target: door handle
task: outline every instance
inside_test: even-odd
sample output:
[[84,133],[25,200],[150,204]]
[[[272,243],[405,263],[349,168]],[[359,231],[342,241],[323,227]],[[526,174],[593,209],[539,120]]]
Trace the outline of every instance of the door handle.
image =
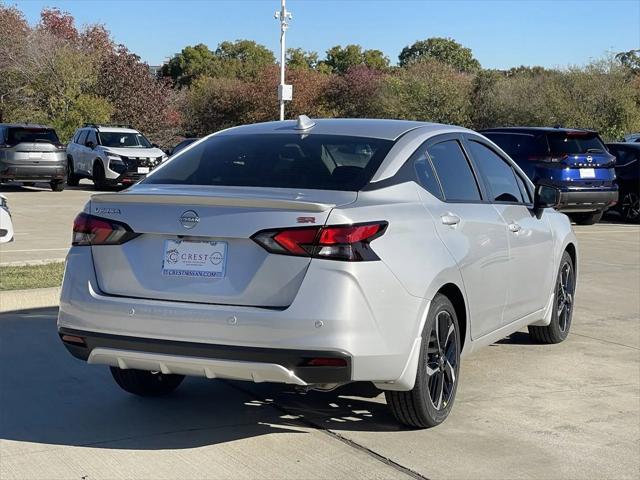
[[454,226],[460,223],[461,218],[453,214],[446,214],[441,216],[441,220],[443,224],[451,226]]
[[509,231],[515,233],[519,232],[521,230],[521,226],[515,222],[508,225],[508,227]]

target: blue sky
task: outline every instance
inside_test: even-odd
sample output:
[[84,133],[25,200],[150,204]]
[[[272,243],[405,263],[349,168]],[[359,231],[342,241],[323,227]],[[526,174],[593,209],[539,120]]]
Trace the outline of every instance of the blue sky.
[[[323,56],[326,50],[336,44],[358,43],[367,48],[381,49],[395,63],[402,48],[416,40],[436,36],[450,37],[470,48],[485,68],[507,68],[520,65],[565,66],[571,64],[584,64],[607,53],[640,48],[640,0],[499,0],[495,1],[357,0],[288,0],[287,6],[294,16],[287,38],[287,46],[317,51]],[[117,41],[126,45],[150,64],[158,64],[187,45],[205,43],[213,49],[222,40],[251,39],[263,44],[277,52],[279,39],[278,26],[272,15],[279,7],[279,0],[48,0],[4,0],[10,4],[17,4],[31,23],[37,22],[40,10],[46,6],[55,6],[72,13],[79,24],[104,23]]]

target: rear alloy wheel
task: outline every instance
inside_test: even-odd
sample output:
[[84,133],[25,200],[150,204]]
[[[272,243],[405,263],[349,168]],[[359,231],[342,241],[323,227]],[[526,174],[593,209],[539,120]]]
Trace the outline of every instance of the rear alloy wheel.
[[70,186],[78,186],[80,178],[76,176],[74,172],[73,159],[69,157],[67,167],[67,184]]
[[596,211],[598,212],[586,213],[581,213],[571,214],[570,217],[577,225],[592,225],[599,222],[603,215],[604,211]]
[[454,307],[446,296],[438,294],[432,302],[424,329],[419,363],[414,388],[410,391],[385,391],[386,400],[395,418],[403,424],[411,427],[426,428],[437,426],[447,418],[453,406],[458,382],[460,358],[460,336],[458,322]]
[[184,378],[184,375],[166,374],[162,373],[131,369],[122,369],[115,367],[109,367],[112,375],[118,385],[124,390],[130,393],[141,396],[159,396],[168,394],[172,392],[180,385]]
[[50,186],[52,191],[56,192],[60,192],[64,190],[66,183],[64,180],[55,180],[50,182]]
[[107,187],[105,173],[104,169],[102,165],[99,161],[96,161],[93,166],[92,177],[94,184],[95,190],[103,190]]
[[622,198],[620,202],[620,211],[625,221],[634,223],[638,223],[640,219],[640,195],[636,192],[627,192]]
[[551,344],[560,343],[566,339],[570,329],[574,307],[575,291],[575,272],[571,256],[565,251],[563,255],[556,282],[554,304],[551,321],[548,326],[529,326],[528,331],[533,340],[539,343]]

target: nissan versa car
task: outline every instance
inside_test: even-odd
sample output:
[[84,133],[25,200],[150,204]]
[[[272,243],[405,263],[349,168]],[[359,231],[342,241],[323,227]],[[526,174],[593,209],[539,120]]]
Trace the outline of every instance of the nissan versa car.
[[490,128],[480,132],[501,147],[523,170],[535,184],[543,183],[555,186],[561,191],[558,209],[571,217],[577,224],[590,225],[598,222],[606,210],[616,204],[618,197],[618,190],[615,180],[615,157],[608,152],[596,131],[575,129],[527,127]]
[[143,178],[155,167],[168,158],[162,150],[155,146],[141,133],[129,126],[123,125],[107,125],[87,124],[82,128],[77,130],[67,148],[68,176],[68,185],[77,186],[81,178],[89,178],[93,180],[95,187],[99,189],[120,184],[129,185]]
[[108,365],[120,388],[142,396],[165,394],[177,388],[185,375],[285,383],[322,391],[355,381],[373,382],[385,395],[392,412],[401,423],[418,428],[441,424],[452,408],[460,375],[460,356],[527,326],[534,341],[557,344],[566,338],[571,325],[577,269],[576,240],[567,217],[553,210],[559,195],[555,187],[539,186],[536,190],[521,169],[497,146],[476,132],[453,126],[407,121],[349,119],[311,120],[304,116],[295,121],[254,124],[217,132],[177,154],[127,191],[94,195],[73,224],[73,245],[68,254],[58,320],[60,339],[73,355],[92,364]]
[[46,126],[31,124],[0,124],[0,182],[19,181],[30,187],[36,182],[48,182],[52,190],[58,192],[65,189],[66,172],[65,146],[61,143],[54,129]]

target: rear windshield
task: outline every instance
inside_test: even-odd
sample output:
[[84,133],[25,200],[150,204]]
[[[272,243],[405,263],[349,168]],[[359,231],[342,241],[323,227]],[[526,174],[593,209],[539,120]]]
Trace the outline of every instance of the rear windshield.
[[548,135],[548,139],[551,155],[591,153],[600,153],[605,152],[605,148],[597,135],[592,133],[586,134],[579,133],[579,134],[554,133]]
[[482,134],[494,142],[512,158],[517,159],[527,158],[533,156],[542,156],[548,154],[548,147],[545,139],[543,135],[526,134],[516,133],[492,133],[488,132]]
[[100,144],[106,147],[119,148],[151,148],[152,146],[150,142],[141,133],[123,132],[99,132]]
[[175,157],[145,179],[144,183],[157,184],[214,185],[358,191],[368,183],[393,144],[393,141],[351,136],[288,134],[259,134],[255,135],[217,135]]
[[12,127],[8,129],[7,142],[10,145],[15,145],[21,143],[38,142],[56,144],[60,143],[57,135],[53,129],[29,128]]

